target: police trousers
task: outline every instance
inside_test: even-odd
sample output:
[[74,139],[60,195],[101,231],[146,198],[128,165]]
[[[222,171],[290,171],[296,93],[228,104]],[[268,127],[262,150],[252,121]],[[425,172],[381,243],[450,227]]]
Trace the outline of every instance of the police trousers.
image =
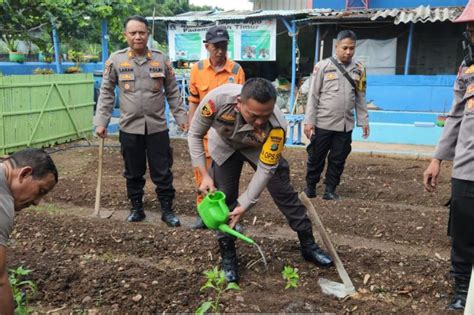
[[469,181],[452,178],[452,188],[449,225],[448,229],[449,234],[452,238],[451,263],[451,273],[453,277],[463,280],[469,280],[471,272],[472,264],[474,261],[474,234],[473,230],[474,222],[474,181]]
[[306,149],[308,154],[307,166],[306,181],[308,187],[314,187],[319,181],[325,165],[326,157],[328,161],[328,166],[326,171],[325,182],[326,186],[334,188],[339,185],[341,176],[343,172],[346,160],[351,151],[352,135],[352,131],[344,132],[334,131],[316,128],[309,144]]
[[[306,231],[312,227],[311,222],[306,213],[306,209],[300,200],[290,181],[289,166],[288,162],[281,156],[278,168],[273,176],[267,184],[267,188],[272,198],[279,209],[284,215],[289,223],[290,227],[295,231]],[[220,166],[214,162],[212,164],[211,172],[216,188],[226,194],[226,203],[231,211],[238,205],[237,199],[239,195],[239,183],[242,169],[244,162],[248,162],[255,171],[256,165],[239,152],[236,152]],[[226,233],[218,233],[218,238],[228,237],[233,238]]]
[[121,152],[123,157],[125,169],[124,176],[126,179],[127,195],[130,200],[142,199],[144,194],[146,165],[148,160],[148,164],[151,180],[156,186],[155,190],[159,200],[162,204],[170,202],[175,198],[175,190],[173,186],[173,176],[172,171],[173,159],[168,130],[156,133],[144,135],[132,134],[120,131],[119,138],[121,145]]

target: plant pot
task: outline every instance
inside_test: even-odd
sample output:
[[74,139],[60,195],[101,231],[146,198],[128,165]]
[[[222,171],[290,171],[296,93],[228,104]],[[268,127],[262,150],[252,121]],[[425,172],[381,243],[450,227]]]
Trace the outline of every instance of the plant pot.
[[86,62],[97,63],[99,61],[99,57],[96,55],[84,55],[84,60],[85,58]]
[[24,62],[26,58],[24,53],[18,52],[9,52],[9,60],[12,62],[20,62],[18,63]]
[[70,66],[72,67],[68,67],[65,71],[65,73],[71,74],[72,73],[80,73],[81,71],[81,70],[79,66]]

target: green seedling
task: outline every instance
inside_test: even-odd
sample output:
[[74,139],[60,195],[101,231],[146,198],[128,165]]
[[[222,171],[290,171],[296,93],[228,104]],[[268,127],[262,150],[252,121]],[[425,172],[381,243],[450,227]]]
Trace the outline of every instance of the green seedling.
[[201,287],[200,291],[209,289],[214,291],[214,299],[209,300],[203,303],[196,309],[195,314],[201,315],[206,313],[209,309],[213,313],[220,314],[220,303],[221,295],[225,292],[231,290],[237,291],[241,289],[236,283],[232,282],[226,283],[224,272],[215,267],[211,270],[205,271],[204,274],[207,280],[205,284]]
[[21,266],[15,269],[9,269],[9,280],[12,290],[15,302],[16,303],[15,314],[21,314],[21,315],[30,313],[32,310],[28,305],[30,296],[37,292],[37,286],[33,281],[29,280],[24,280],[22,279],[33,271],[31,270],[25,269]]
[[32,209],[39,212],[46,212],[51,214],[55,214],[60,213],[62,209],[57,206],[53,204],[48,203],[44,203],[37,206],[34,206]]
[[298,269],[290,266],[285,266],[283,271],[282,272],[282,276],[286,283],[285,289],[293,288],[297,288],[298,286],[299,278]]

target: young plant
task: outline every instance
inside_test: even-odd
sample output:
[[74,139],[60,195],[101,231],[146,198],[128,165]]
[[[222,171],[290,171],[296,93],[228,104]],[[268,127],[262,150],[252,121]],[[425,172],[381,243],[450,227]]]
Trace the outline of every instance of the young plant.
[[286,283],[285,289],[293,288],[297,288],[299,280],[298,269],[290,266],[285,266],[283,271],[282,272],[282,276]]
[[220,303],[221,295],[225,292],[231,290],[237,291],[241,289],[236,283],[232,282],[226,283],[224,272],[220,270],[216,267],[211,270],[205,271],[204,274],[207,280],[205,284],[201,287],[201,291],[208,289],[213,290],[215,295],[213,301],[212,299],[202,303],[195,311],[196,314],[201,315],[205,313],[210,310],[214,313],[219,314],[220,310]]
[[37,289],[36,285],[33,281],[29,280],[22,280],[22,278],[26,276],[32,272],[33,270],[25,269],[21,266],[15,269],[9,269],[9,280],[12,290],[15,302],[16,303],[15,314],[28,314],[31,310],[28,305],[29,300],[30,296],[36,293]]

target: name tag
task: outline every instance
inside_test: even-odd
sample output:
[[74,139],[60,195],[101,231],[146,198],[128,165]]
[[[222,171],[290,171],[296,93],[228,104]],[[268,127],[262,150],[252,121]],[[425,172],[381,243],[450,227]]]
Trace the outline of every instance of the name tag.
[[132,73],[120,73],[119,76],[119,80],[122,81],[134,81],[135,79],[134,74]]

